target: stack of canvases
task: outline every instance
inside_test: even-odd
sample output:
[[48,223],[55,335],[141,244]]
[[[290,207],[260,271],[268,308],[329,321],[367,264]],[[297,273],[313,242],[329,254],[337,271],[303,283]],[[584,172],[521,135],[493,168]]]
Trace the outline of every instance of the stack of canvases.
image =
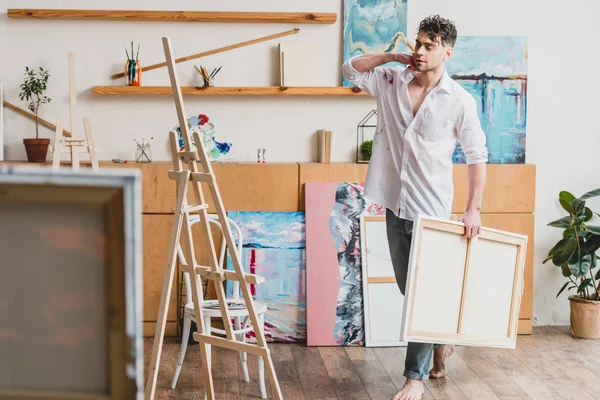
[[[266,277],[266,282],[251,287],[253,297],[268,304],[268,311],[265,317],[265,333],[269,342],[302,343],[310,345],[365,345],[365,330],[363,296],[361,237],[375,258],[381,253],[381,260],[390,266],[380,299],[394,302],[393,308],[387,307],[387,313],[395,309],[396,323],[390,322],[389,314],[377,324],[377,316],[372,315],[367,324],[373,344],[398,344],[403,303],[397,285],[391,281],[391,263],[385,239],[385,209],[368,201],[364,196],[363,183],[306,183],[306,212],[229,212],[228,216],[240,226],[244,241],[242,259],[245,271]],[[370,216],[378,216],[372,222],[373,229],[361,230],[361,223],[366,223]],[[373,306],[379,300],[371,294]],[[233,269],[232,261],[228,259],[228,268]],[[254,342],[250,335],[247,341]]]

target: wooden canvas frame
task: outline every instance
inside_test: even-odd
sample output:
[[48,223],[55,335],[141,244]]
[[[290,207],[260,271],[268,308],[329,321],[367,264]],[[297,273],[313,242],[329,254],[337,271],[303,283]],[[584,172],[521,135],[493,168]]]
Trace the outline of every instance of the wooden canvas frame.
[[[361,258],[365,338],[365,347],[395,347],[408,345],[399,339],[401,331],[402,313],[404,303],[396,305],[400,308],[396,314],[390,306],[379,310],[384,316],[380,322],[379,316],[371,312],[371,305],[375,303],[373,288],[375,287],[380,289],[381,298],[388,302],[395,301],[389,296],[390,290],[394,297],[397,293],[403,298],[398,287],[389,252],[388,240],[384,240],[379,246],[388,249],[388,254],[373,254],[369,246],[369,232],[374,228],[373,224],[383,224],[384,229],[386,217],[377,215],[361,215],[360,220]],[[371,257],[389,259],[388,271],[376,271],[372,268]],[[389,329],[395,325],[392,321],[397,322],[398,330],[382,335],[382,332],[375,332],[376,329]],[[382,336],[396,337],[396,340],[377,340]]]
[[526,251],[528,236],[482,227],[479,235],[471,240],[464,236],[464,223],[420,216],[414,226],[411,248],[401,339],[406,341],[506,348],[515,348],[520,304],[524,286],[523,282]]
[[[141,399],[143,395],[142,291],[141,248],[141,177],[138,170],[105,170],[97,172],[86,169],[80,170],[54,170],[46,167],[12,166],[0,166],[0,207],[13,204],[41,207],[45,205],[64,205],[92,210],[103,223],[104,253],[102,260],[106,267],[104,293],[106,301],[105,308],[107,352],[106,366],[107,386],[104,392],[83,392],[67,388],[59,390],[46,390],[0,386],[0,399],[112,399]],[[56,360],[56,368],[60,368],[60,360]]]

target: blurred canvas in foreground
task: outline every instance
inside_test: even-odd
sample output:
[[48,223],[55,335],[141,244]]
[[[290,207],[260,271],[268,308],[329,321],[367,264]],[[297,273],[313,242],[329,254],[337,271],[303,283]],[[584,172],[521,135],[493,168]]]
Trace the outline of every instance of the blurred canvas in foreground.
[[141,246],[141,206],[139,173],[135,171],[52,170],[44,167],[0,167],[0,296],[0,395],[20,396],[37,400],[52,393],[58,398],[76,398],[94,395],[123,394],[120,398],[135,399],[142,395],[143,386]]

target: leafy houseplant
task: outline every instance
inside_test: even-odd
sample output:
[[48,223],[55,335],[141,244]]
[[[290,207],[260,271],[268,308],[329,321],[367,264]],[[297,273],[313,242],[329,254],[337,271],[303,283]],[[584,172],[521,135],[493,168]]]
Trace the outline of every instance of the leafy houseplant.
[[563,229],[562,239],[549,251],[548,256],[542,263],[552,260],[553,264],[561,269],[563,276],[569,279],[558,292],[557,297],[566,289],[570,290],[575,289],[577,294],[569,297],[571,309],[571,329],[574,336],[584,338],[600,339],[600,270],[594,273],[599,256],[595,253],[600,249],[600,226],[588,224],[596,214],[586,204],[586,200],[600,195],[600,188],[584,194],[578,198],[566,191],[560,191],[559,196],[559,202],[568,215],[564,217],[549,223],[548,226]]
[[370,161],[370,159],[372,155],[372,152],[373,140],[363,142],[360,146],[360,152],[362,160],[366,161]]
[[40,67],[36,70],[26,67],[25,72],[25,78],[20,87],[21,91],[19,95],[20,99],[29,102],[28,109],[35,115],[36,121],[36,139],[30,138],[23,139],[27,154],[28,161],[33,162],[45,162],[50,139],[39,139],[39,111],[42,104],[50,103],[52,99],[44,95],[47,89],[48,80],[50,76],[48,71]]

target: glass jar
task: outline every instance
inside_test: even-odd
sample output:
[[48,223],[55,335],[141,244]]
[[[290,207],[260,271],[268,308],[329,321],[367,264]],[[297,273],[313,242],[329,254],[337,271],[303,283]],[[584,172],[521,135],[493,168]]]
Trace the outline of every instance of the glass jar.
[[139,163],[147,163],[151,162],[152,158],[152,154],[150,146],[150,143],[147,143],[142,146],[138,146],[136,149],[135,157],[135,161]]

